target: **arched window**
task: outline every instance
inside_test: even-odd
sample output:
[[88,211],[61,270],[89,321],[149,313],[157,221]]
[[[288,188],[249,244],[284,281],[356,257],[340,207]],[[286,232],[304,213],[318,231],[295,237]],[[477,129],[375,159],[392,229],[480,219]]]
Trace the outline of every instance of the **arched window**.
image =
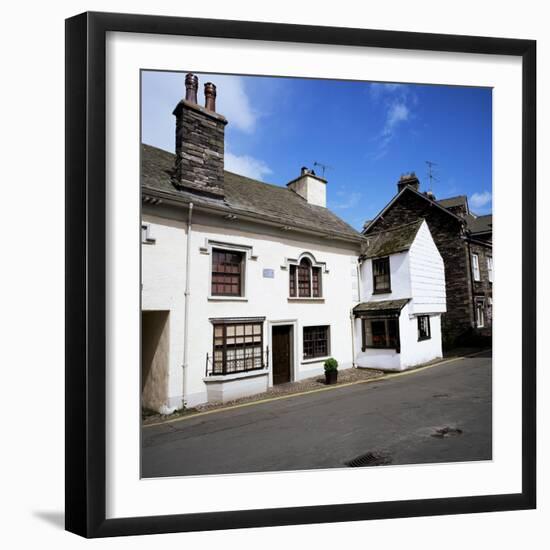
[[319,298],[322,296],[321,277],[321,268],[314,266],[309,258],[305,257],[300,260],[298,265],[294,264],[290,265],[289,278],[289,291],[290,297],[307,298],[315,297]]
[[303,258],[300,262],[298,269],[298,297],[312,297],[311,288],[311,262],[307,258]]

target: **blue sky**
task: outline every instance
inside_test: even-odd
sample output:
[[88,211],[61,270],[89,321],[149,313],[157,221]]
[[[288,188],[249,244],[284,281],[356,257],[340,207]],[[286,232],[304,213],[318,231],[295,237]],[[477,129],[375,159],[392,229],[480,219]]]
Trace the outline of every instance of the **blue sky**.
[[[480,214],[490,213],[492,208],[492,90],[487,88],[477,88],[348,81],[199,74],[199,102],[203,103],[203,84],[209,80],[217,84],[217,111],[227,117],[225,169],[270,183],[284,185],[298,175],[302,165],[312,168],[315,161],[330,166],[326,173],[328,207],[359,230],[364,221],[375,216],[395,194],[397,181],[402,173],[415,171],[421,182],[421,190],[429,190],[426,160],[435,162],[434,172],[437,179],[431,188],[438,199],[463,194],[468,196],[471,211]],[[142,142],[173,152],[175,124],[172,109],[185,94],[184,73],[143,71],[142,76]]]

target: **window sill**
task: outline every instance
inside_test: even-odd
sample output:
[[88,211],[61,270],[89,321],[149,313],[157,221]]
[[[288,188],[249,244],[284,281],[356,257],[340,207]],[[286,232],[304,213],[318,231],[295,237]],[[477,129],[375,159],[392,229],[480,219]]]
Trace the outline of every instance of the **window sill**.
[[212,382],[229,381],[255,377],[266,375],[270,372],[268,368],[252,370],[241,372],[225,374],[213,375],[203,377],[203,380],[205,383]]
[[332,356],[327,355],[327,356],[305,359],[304,358],[301,362],[302,365],[306,365],[316,363],[323,362],[330,358]]
[[325,301],[324,297],[289,297],[286,299],[290,302],[323,302]]
[[373,290],[372,293],[374,295],[387,294],[391,294],[391,289],[389,290]]
[[247,302],[248,298],[244,297],[234,296],[215,296],[209,295],[207,299],[209,301],[230,301],[243,302]]
[[420,342],[424,341],[431,340],[431,336],[428,337],[420,338],[419,337],[417,341]]
[[398,349],[394,347],[372,346],[366,346],[361,348],[362,352],[364,352],[368,350],[384,350],[395,351],[396,353],[400,353],[400,349]]

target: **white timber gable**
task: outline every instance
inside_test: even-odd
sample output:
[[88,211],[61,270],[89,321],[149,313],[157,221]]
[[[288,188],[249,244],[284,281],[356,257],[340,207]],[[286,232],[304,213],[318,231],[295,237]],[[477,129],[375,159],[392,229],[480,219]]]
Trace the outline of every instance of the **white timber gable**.
[[425,221],[422,220],[369,237],[361,259],[361,303],[354,308],[356,362],[358,366],[391,370],[404,370],[442,356],[441,316],[446,310],[445,281],[443,261]]
[[411,312],[415,314],[426,313],[446,313],[446,298],[444,264],[443,259],[436,246],[426,222],[422,222],[408,253],[408,260],[410,273],[409,277],[410,281]]

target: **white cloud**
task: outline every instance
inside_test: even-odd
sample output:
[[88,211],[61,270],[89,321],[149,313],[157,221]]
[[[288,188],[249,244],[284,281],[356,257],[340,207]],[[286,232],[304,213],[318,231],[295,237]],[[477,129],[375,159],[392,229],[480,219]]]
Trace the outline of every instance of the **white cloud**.
[[392,104],[389,108],[387,113],[386,122],[383,133],[385,135],[391,134],[394,130],[397,125],[402,122],[408,120],[410,112],[409,107],[405,103],[401,101],[397,101]]
[[272,171],[267,164],[263,161],[247,155],[238,156],[226,151],[225,154],[225,169],[232,172],[254,179],[262,180],[264,176],[266,176],[272,173]]
[[475,193],[470,197],[469,202],[470,206],[474,208],[481,208],[488,205],[492,200],[492,193],[488,191],[485,191],[480,193]]
[[379,103],[379,107],[385,114],[384,125],[382,129],[376,138],[377,142],[377,147],[372,156],[376,160],[385,156],[389,150],[389,146],[400,126],[407,121],[413,116],[412,107],[418,103],[418,99],[416,95],[409,86],[395,83],[371,83],[369,89],[372,100]]
[[227,119],[231,126],[249,134],[254,132],[260,113],[253,108],[245,87],[244,79],[238,76],[224,75],[212,75],[203,74],[199,75],[200,81],[199,90],[206,82],[211,81],[215,83],[217,88],[216,111],[223,114]]
[[402,85],[397,83],[369,83],[369,90],[370,94],[373,99],[377,100],[387,93],[392,93],[396,91]]
[[339,202],[332,204],[332,208],[337,209],[348,209],[352,208],[357,205],[361,197],[361,193],[356,192],[348,193],[340,191],[340,192],[335,193],[343,199]]

